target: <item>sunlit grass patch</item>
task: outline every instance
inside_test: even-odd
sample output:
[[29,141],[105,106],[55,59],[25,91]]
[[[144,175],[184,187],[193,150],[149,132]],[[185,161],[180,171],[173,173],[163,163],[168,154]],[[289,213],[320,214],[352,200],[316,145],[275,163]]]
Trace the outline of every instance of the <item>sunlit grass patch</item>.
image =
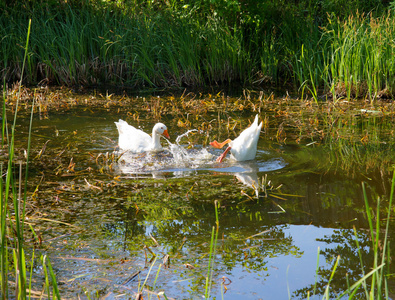
[[[215,86],[278,87],[296,91],[303,100],[307,96],[315,100],[366,99],[392,99],[394,94],[394,64],[393,60],[394,18],[390,11],[379,14],[351,13],[348,18],[338,18],[330,14],[316,21],[317,8],[310,7],[302,13],[295,14],[286,7],[280,20],[275,20],[277,9],[266,3],[257,3],[261,7],[270,9],[261,13],[273,19],[253,20],[246,16],[235,17],[220,15],[209,9],[202,14],[201,8],[194,5],[159,5],[162,9],[156,10],[155,5],[123,7],[120,3],[108,2],[74,5],[67,2],[42,4],[33,2],[30,8],[8,6],[0,17],[0,32],[4,38],[0,50],[3,55],[1,73],[8,83],[19,81],[21,74],[25,74],[23,80],[25,85],[112,86],[162,90]],[[32,35],[28,58],[22,70],[23,46],[23,26],[28,18],[32,18]]]
[[344,21],[329,16],[327,25],[321,29],[322,35],[316,46],[306,42],[296,56],[293,64],[297,80],[302,89],[307,88],[316,100],[318,88],[322,88],[327,92],[327,96],[336,101],[343,99],[366,98],[373,100],[379,98],[392,98],[394,90],[394,76],[395,64],[393,59],[394,53],[393,41],[395,34],[395,20],[390,12],[382,17],[376,18],[371,15],[352,15]]

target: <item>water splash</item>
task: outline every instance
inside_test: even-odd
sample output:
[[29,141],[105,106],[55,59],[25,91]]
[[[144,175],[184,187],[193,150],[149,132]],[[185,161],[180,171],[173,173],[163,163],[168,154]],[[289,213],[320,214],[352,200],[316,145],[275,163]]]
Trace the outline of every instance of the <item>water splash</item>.
[[195,148],[191,149],[187,149],[182,145],[180,143],[181,139],[188,136],[192,132],[197,132],[202,133],[196,129],[192,129],[180,135],[176,138],[176,142],[177,143],[173,144],[168,140],[169,146],[169,150],[173,157],[174,162],[177,167],[190,168],[195,169],[213,162],[213,155],[208,152],[206,148],[197,149]]
[[[259,192],[259,188],[258,173],[267,172],[284,168],[286,164],[282,158],[269,158],[265,156],[270,154],[265,151],[258,151],[257,159],[243,162],[237,162],[230,159],[225,161],[220,164],[216,162],[217,155],[210,153],[208,149],[199,145],[190,147],[192,146],[188,143],[181,144],[182,139],[186,137],[191,133],[200,132],[195,129],[191,129],[177,137],[174,144],[166,139],[168,144],[163,151],[157,152],[133,153],[127,152],[123,153],[115,169],[118,168],[119,172],[128,176],[137,177],[146,177],[161,178],[170,176],[175,177],[183,177],[195,175],[199,171],[213,171],[219,173],[233,175],[244,185],[249,187],[255,190],[257,197]],[[260,156],[265,158],[260,160]],[[211,150],[215,153],[215,149]]]
[[175,145],[165,138],[169,146],[164,148],[164,151],[159,152],[131,153],[127,151],[119,154],[122,155],[117,166],[121,172],[125,174],[132,174],[166,172],[173,172],[174,176],[187,175],[197,169],[211,166],[215,162],[214,157],[206,148],[195,147],[191,149],[187,149],[187,145],[180,144],[182,138],[187,137],[191,132],[200,132],[194,128],[180,135],[176,138]]
[[[197,132],[202,133],[202,131],[198,131],[197,129],[192,129],[190,130],[189,130],[183,134],[179,135],[176,139],[176,144],[179,145],[179,143],[183,137],[190,135],[188,134],[192,132]],[[171,144],[169,141],[168,142]]]

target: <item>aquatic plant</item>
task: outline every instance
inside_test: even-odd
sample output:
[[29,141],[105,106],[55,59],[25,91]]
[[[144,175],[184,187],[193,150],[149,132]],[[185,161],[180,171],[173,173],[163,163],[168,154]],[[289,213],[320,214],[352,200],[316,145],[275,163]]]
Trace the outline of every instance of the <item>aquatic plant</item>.
[[[48,194],[53,195],[53,183],[42,182],[31,197],[47,204],[38,211],[54,216],[71,208],[79,212],[75,214],[101,225],[93,233],[120,244],[124,251],[136,257],[145,252],[149,261],[153,252],[157,256],[164,253],[181,267],[175,271],[192,278],[190,294],[216,293],[219,288],[218,277],[224,290],[225,286],[218,266],[233,267],[239,262],[238,256],[242,256],[249,271],[263,270],[267,262],[258,258],[285,253],[301,255],[292,244],[292,239],[269,230],[273,219],[289,223],[289,216],[302,208],[303,198],[294,199],[294,195],[275,194],[264,177],[263,192],[257,199],[249,196],[253,191],[239,183],[232,175],[195,174],[182,179],[164,172],[163,179],[151,178],[151,174],[122,174],[113,170],[119,160],[111,149],[116,143],[111,134],[103,139],[103,133],[88,129],[83,133],[74,126],[40,131],[45,132],[34,149],[37,154],[33,164],[35,170],[43,168],[47,182],[57,182],[56,197],[49,199]],[[210,135],[231,136],[243,129],[252,115],[259,111],[265,121],[264,146],[261,148],[280,155],[293,167],[285,172],[271,172],[270,179],[283,183],[288,194],[301,194],[305,185],[295,184],[297,176],[319,178],[311,184],[320,187],[309,192],[315,195],[318,205],[332,207],[330,201],[334,197],[339,207],[354,206],[359,194],[344,186],[325,188],[326,182],[335,176],[336,180],[350,179],[345,174],[350,171],[370,177],[365,167],[364,154],[376,163],[368,167],[381,172],[385,182],[389,162],[381,165],[378,149],[387,149],[389,158],[391,153],[393,107],[389,103],[377,111],[377,103],[322,103],[309,100],[293,99],[287,95],[281,98],[245,90],[238,98],[227,97],[224,93],[204,95],[189,94],[167,97],[150,96],[133,98],[96,92],[80,98],[68,91],[63,99],[65,110],[89,102],[90,107],[78,108],[86,123],[99,117],[111,119],[114,113],[125,116],[142,126],[152,124],[158,118],[164,118],[178,134],[193,128],[200,128],[204,133],[188,136],[187,147],[201,146]],[[228,237],[221,239],[216,251],[215,264],[208,265],[211,249],[208,244],[212,236],[213,214],[205,214],[203,219],[196,212],[211,211],[213,198],[221,202],[221,227],[232,226],[238,218],[245,218],[251,228],[240,226],[234,231],[224,232]],[[343,262],[340,258],[329,286],[329,292],[345,291],[346,286],[335,280],[344,274]],[[151,279],[143,275],[139,292],[157,290],[164,286],[170,290],[171,286],[158,279],[153,289]],[[268,234],[275,242],[262,247],[262,239],[251,234],[257,223],[266,220],[259,234]],[[80,283],[82,288],[72,290],[79,294],[81,289],[89,293],[94,289],[93,280],[82,280],[75,274],[67,278]],[[146,224],[152,225],[155,237],[163,238],[159,243],[163,248],[155,248],[155,244],[146,234]],[[37,222],[34,228],[41,230],[45,244],[55,245],[48,241],[47,225]],[[290,198],[279,206],[271,203],[270,199]],[[164,266],[159,270],[151,269],[149,274],[161,278]],[[76,238],[88,251],[86,236]],[[49,89],[42,92],[43,99],[54,97]],[[326,286],[333,270],[319,281]],[[348,276],[351,288],[358,273]],[[116,257],[109,263],[126,266]],[[114,246],[103,257],[114,256]],[[48,117],[54,117],[58,108],[54,104],[53,111]],[[364,266],[371,266],[369,258],[364,257]],[[46,150],[48,134],[57,144],[50,142]],[[10,95],[7,102],[11,108],[14,95]],[[301,217],[302,221],[308,224],[311,216]],[[26,94],[40,96],[39,92],[33,93],[26,89]],[[389,144],[375,148],[381,140]],[[202,258],[192,263],[190,257]],[[143,250],[144,237],[149,241]],[[245,237],[251,238],[246,248]],[[286,213],[277,213],[283,206]],[[330,146],[334,157],[328,155]],[[329,158],[333,159],[333,166],[328,162]],[[362,250],[367,245],[360,242]],[[324,291],[319,285],[317,291]],[[342,212],[335,210],[336,216]],[[32,108],[29,103],[24,107]]]
[[[381,206],[383,203],[378,196],[375,210],[372,209],[369,197],[366,191],[366,184],[362,183],[363,196],[365,203],[365,216],[368,223],[369,230],[366,234],[362,231],[358,231],[354,226],[352,230],[343,230],[337,235],[333,236],[334,239],[341,240],[344,248],[346,248],[352,253],[350,257],[358,257],[356,264],[360,269],[360,273],[349,272],[349,261],[343,256],[350,256],[339,249],[334,249],[323,251],[318,247],[316,275],[315,283],[305,289],[297,291],[294,294],[299,297],[309,298],[319,295],[323,296],[322,299],[342,299],[346,297],[349,299],[390,299],[390,265],[391,259],[389,237],[389,228],[391,220],[391,208],[394,195],[395,179],[395,173],[394,171],[391,183],[391,189],[387,204],[388,204],[386,216],[380,217],[384,210]],[[332,268],[329,270],[322,270],[319,266],[319,256],[323,255],[332,262]],[[347,287],[344,289],[339,289],[339,282]]]
[[[389,288],[387,280],[390,261],[391,259],[389,243],[389,226],[391,218],[392,205],[395,187],[395,171],[393,174],[390,195],[388,201],[388,208],[387,215],[385,218],[385,229],[382,237],[380,210],[381,210],[381,201],[379,197],[377,200],[377,205],[375,215],[373,215],[371,209],[366,191],[365,185],[362,183],[366,212],[366,217],[368,221],[371,238],[372,247],[374,254],[374,261],[368,273],[365,269],[366,267],[362,254],[362,250],[358,243],[358,234],[354,226],[356,246],[358,250],[363,277],[352,285],[349,284],[349,288],[336,298],[340,299],[347,295],[349,299],[353,299],[359,288],[362,287],[365,294],[366,299],[389,299]],[[326,298],[329,299],[329,294],[327,293]]]
[[[26,68],[26,82],[37,82],[73,85],[111,84],[137,86],[149,85],[159,87],[167,86],[200,85],[207,80],[212,83],[228,82],[245,78],[248,68],[252,66],[247,63],[247,57],[242,49],[241,39],[228,31],[220,19],[208,18],[206,24],[202,25],[190,18],[171,16],[166,14],[149,17],[136,15],[132,17],[119,13],[115,17],[109,10],[100,10],[84,9],[77,11],[66,4],[61,12],[58,7],[49,7],[45,10],[33,10],[31,50]],[[14,43],[19,43],[20,36],[17,32],[21,29],[18,24],[26,20],[26,13],[17,13],[15,22],[7,22],[7,15],[2,15],[0,21],[7,44],[0,50],[6,57],[3,74],[9,80],[19,78],[21,67],[19,58],[21,51]],[[97,18],[104,21],[97,23]],[[164,22],[169,26],[161,26]]]
[[[217,85],[266,86],[283,86],[297,90],[303,99],[306,94],[316,100],[328,97],[334,99],[367,97],[371,99],[392,97],[394,88],[394,50],[392,43],[394,36],[394,18],[392,12],[384,12],[383,3],[344,3],[336,9],[326,3],[329,10],[324,13],[318,4],[311,1],[300,6],[282,3],[274,4],[269,1],[240,3],[236,1],[214,3],[205,1],[193,2],[150,3],[145,1],[140,5],[128,5],[123,1],[111,2],[83,1],[55,3],[51,1],[33,1],[26,4],[4,5],[0,17],[0,32],[3,37],[0,47],[2,76],[9,83],[18,81],[24,73],[23,83],[28,84],[84,86],[110,85],[158,89]],[[32,21],[31,47],[22,73],[23,49],[23,25],[30,17]],[[347,6],[351,15],[338,17],[344,13],[343,6]],[[376,10],[369,14],[357,13],[358,6],[361,12]]]
[[204,298],[206,299],[210,299],[210,295],[212,286],[213,276],[213,272],[215,261],[216,252],[219,229],[219,218],[218,214],[219,202],[215,200],[214,204],[215,208],[216,224],[217,225],[212,227],[210,246],[209,260],[206,279],[205,289],[205,293]]
[[307,87],[317,101],[317,89],[322,87],[335,102],[343,98],[347,99],[367,97],[372,100],[378,98],[391,98],[395,83],[394,79],[395,65],[394,60],[390,58],[395,55],[395,50],[391,43],[395,35],[395,18],[389,13],[380,17],[376,18],[371,15],[352,15],[343,21],[332,16],[328,17],[328,24],[322,28],[322,34],[318,40],[304,41],[300,51],[295,56],[293,63],[297,81],[302,88]]
[[[13,293],[17,299],[23,299],[30,298],[32,293],[32,281],[34,261],[35,257],[34,250],[27,254],[31,255],[30,270],[27,270],[27,258],[25,252],[26,248],[25,241],[25,212],[27,200],[27,189],[29,158],[31,143],[31,136],[33,109],[31,111],[28,139],[27,144],[25,174],[24,186],[22,190],[23,176],[23,172],[22,161],[16,162],[14,157],[15,153],[15,130],[17,118],[19,99],[17,99],[11,131],[10,133],[7,126],[7,116],[5,108],[6,97],[6,92],[4,89],[3,94],[3,106],[2,117],[3,121],[2,140],[2,147],[8,149],[8,158],[5,176],[5,180],[1,176],[0,187],[0,252],[1,268],[0,266],[1,286],[0,297],[3,299],[8,299],[13,288]],[[41,256],[41,265],[43,266],[45,279],[44,288],[47,292],[47,297],[51,294],[50,287],[52,287],[52,293],[54,298],[60,299],[60,296],[56,281],[55,275],[49,260],[45,256]],[[28,51],[31,26],[29,21],[25,47],[24,46],[25,54],[22,66],[22,77]],[[15,271],[13,275],[8,271],[13,267]],[[0,164],[1,175],[3,173],[3,163]],[[21,83],[20,81],[18,94],[20,94],[21,88]],[[11,277],[15,278],[12,285],[11,282]],[[12,198],[12,205],[8,202]],[[19,171],[16,170],[19,164]],[[33,233],[35,230],[30,227]],[[51,277],[51,283],[48,281]]]

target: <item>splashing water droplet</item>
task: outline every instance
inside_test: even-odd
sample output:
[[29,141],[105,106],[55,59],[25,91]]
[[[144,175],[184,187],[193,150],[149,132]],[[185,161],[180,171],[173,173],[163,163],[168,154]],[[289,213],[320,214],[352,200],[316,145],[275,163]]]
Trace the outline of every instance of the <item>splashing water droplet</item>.
[[147,173],[160,171],[163,172],[170,171],[174,173],[187,173],[194,170],[212,165],[215,161],[212,154],[208,152],[206,148],[195,149],[186,149],[184,145],[180,145],[181,139],[187,136],[192,132],[199,132],[198,130],[192,129],[178,136],[176,139],[175,145],[166,139],[168,146],[164,148],[164,151],[160,152],[149,152],[138,154],[125,152],[122,156],[118,164],[119,170],[123,173],[128,174]]
[[206,164],[212,159],[213,155],[208,152],[205,148],[198,150],[191,150],[187,151],[180,143],[181,139],[187,136],[192,132],[199,132],[198,130],[194,129],[189,130],[183,134],[179,135],[176,139],[176,144],[172,144],[172,143],[168,141],[169,145],[169,150],[173,156],[173,160],[176,166],[181,167],[197,168],[203,164]]

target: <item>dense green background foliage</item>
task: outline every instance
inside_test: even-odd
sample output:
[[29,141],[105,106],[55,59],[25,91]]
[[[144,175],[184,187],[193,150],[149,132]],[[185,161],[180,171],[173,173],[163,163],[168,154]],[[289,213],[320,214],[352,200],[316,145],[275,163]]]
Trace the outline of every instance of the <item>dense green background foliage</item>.
[[26,69],[25,84],[47,83],[73,85],[78,84],[89,85],[108,84],[146,87],[179,87],[224,84],[293,86],[302,93],[308,92],[315,98],[323,92],[334,97],[391,96],[394,89],[395,64],[393,60],[395,29],[394,13],[395,1],[369,0],[325,0],[275,1],[237,0],[163,1],[129,0],[107,1],[69,0],[57,1],[51,0],[23,1],[7,0],[0,5],[1,14],[0,18],[2,41],[0,52],[5,59],[1,64],[1,72],[9,83],[19,79],[23,49],[19,46],[25,38],[28,19],[32,18],[32,37],[29,59]]

